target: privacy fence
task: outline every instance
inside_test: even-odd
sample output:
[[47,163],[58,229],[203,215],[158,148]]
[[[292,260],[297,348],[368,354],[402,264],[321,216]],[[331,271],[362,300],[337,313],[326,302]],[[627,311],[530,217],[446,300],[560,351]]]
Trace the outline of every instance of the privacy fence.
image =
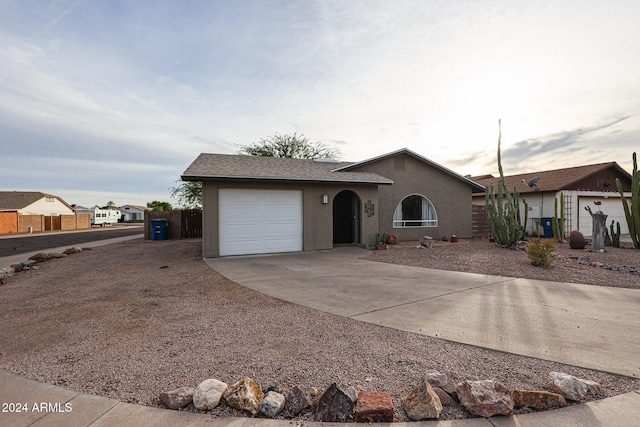
[[146,211],[144,215],[144,237],[146,241],[152,239],[150,220],[163,219],[168,220],[168,239],[202,238],[202,210],[198,209],[186,209],[180,210],[176,209],[171,211]]
[[88,229],[91,228],[91,224],[90,215],[86,214],[50,216],[42,215],[23,215],[16,212],[0,212],[0,234],[7,234],[28,233],[48,231],[64,231]]

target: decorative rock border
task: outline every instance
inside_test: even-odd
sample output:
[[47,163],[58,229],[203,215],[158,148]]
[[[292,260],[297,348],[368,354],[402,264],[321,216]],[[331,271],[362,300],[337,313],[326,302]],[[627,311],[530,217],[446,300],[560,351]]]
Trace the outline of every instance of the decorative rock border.
[[[160,394],[160,400],[167,408],[178,410],[186,407],[192,403],[198,409],[206,411],[214,408],[223,402],[227,405],[252,416],[275,418],[282,414],[284,418],[294,418],[302,414],[313,412],[313,420],[321,422],[393,422],[395,406],[391,395],[385,392],[358,392],[352,387],[342,388],[334,382],[320,394],[315,388],[306,391],[298,386],[294,387],[285,398],[274,385],[262,391],[253,379],[247,377],[229,386],[218,379],[206,379],[195,387],[183,387]],[[449,382],[447,375],[434,370],[428,370],[418,385],[401,403],[409,419],[415,421],[439,419],[443,406],[457,402],[473,415],[481,417],[490,417],[496,415],[511,416],[517,407],[526,407],[537,410],[547,410],[567,406],[567,400],[582,401],[587,398],[599,398],[604,396],[604,391],[598,383],[557,372],[549,372],[549,386],[554,392],[539,390],[512,390],[496,380],[463,381],[455,385]]]
[[7,280],[16,273],[29,270],[36,270],[40,267],[37,264],[53,259],[65,257],[72,254],[81,252],[84,250],[90,250],[91,248],[70,247],[61,253],[37,253],[33,255],[27,260],[11,265],[12,266],[0,269],[0,285],[6,284]]

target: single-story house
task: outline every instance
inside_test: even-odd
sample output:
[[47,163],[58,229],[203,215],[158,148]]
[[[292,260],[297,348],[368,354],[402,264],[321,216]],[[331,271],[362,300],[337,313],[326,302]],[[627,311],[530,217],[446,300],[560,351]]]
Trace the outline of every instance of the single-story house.
[[396,234],[400,240],[417,240],[426,235],[438,239],[448,234],[464,238],[472,236],[471,204],[473,191],[482,191],[483,187],[445,167],[407,149],[397,151],[355,163],[323,159],[315,160],[201,153],[181,176],[183,181],[203,181],[203,257],[322,250],[345,244],[375,245],[377,234]]
[[[560,194],[564,196],[565,219],[564,230],[565,236],[572,230],[579,230],[586,236],[592,236],[592,217],[585,208],[589,207],[593,212],[600,211],[607,215],[607,226],[613,221],[620,222],[622,235],[629,233],[620,196],[616,184],[616,177],[620,180],[625,197],[631,203],[631,175],[615,162],[608,162],[581,166],[504,176],[508,190],[512,192],[515,186],[522,201],[526,201],[529,207],[526,230],[529,235],[536,235],[536,224],[543,218],[550,218],[554,216],[555,200],[558,199],[558,217],[560,217]],[[475,182],[485,187],[493,182],[496,193],[499,176],[485,175],[470,178]],[[485,191],[473,194],[473,205],[485,205]],[[541,226],[538,232],[543,233]]]
[[22,215],[43,215],[48,216],[73,215],[74,211],[72,207],[60,197],[40,192],[35,192],[29,191],[25,192],[15,191],[0,191],[0,211],[9,212],[16,212]]
[[0,234],[5,234],[74,229],[85,228],[88,223],[85,218],[78,220],[71,206],[60,197],[40,192],[0,191]]
[[152,210],[146,206],[138,205],[124,205],[119,208],[121,215],[121,221],[125,222],[134,221],[144,221],[144,212]]

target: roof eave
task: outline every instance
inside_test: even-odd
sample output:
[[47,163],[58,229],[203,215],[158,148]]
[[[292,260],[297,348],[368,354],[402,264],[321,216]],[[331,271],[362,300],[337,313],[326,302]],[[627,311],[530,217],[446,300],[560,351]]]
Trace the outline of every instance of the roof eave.
[[327,179],[290,178],[268,177],[235,176],[209,176],[187,175],[181,175],[181,181],[208,181],[212,180],[227,181],[233,181],[256,182],[262,181],[273,182],[296,182],[319,183],[354,184],[377,185],[392,185],[394,181],[390,180],[381,181],[361,180],[349,180]]

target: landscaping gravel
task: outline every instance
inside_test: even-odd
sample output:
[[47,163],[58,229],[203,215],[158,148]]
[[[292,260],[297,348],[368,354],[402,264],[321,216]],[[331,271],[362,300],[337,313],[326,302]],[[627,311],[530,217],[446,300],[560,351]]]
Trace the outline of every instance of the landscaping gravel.
[[[38,264],[39,269],[18,273],[0,287],[0,366],[27,377],[83,392],[151,406],[160,406],[159,393],[183,386],[193,386],[210,377],[232,384],[248,375],[263,388],[276,384],[284,395],[295,386],[325,388],[333,382],[363,391],[387,391],[394,397],[395,421],[407,421],[401,401],[415,388],[426,369],[438,369],[454,380],[496,379],[510,387],[548,390],[548,372],[559,371],[601,383],[608,397],[640,388],[640,380],[465,345],[363,323],[284,302],[239,286],[207,267],[201,259],[200,241],[131,241],[101,247]],[[499,248],[487,242],[460,243],[428,249],[415,249],[415,242],[385,251],[372,252],[368,258],[373,260],[473,272],[597,284],[640,287],[640,277],[580,264],[576,261],[556,261],[550,269],[529,266],[524,252]],[[446,406],[440,419],[471,417],[459,405]],[[222,404],[209,413],[216,417],[246,416]],[[616,263],[637,262],[639,252],[621,249]],[[618,251],[610,251],[607,260],[618,256]],[[310,414],[298,419],[310,420]],[[191,404],[186,410],[197,411]]]

